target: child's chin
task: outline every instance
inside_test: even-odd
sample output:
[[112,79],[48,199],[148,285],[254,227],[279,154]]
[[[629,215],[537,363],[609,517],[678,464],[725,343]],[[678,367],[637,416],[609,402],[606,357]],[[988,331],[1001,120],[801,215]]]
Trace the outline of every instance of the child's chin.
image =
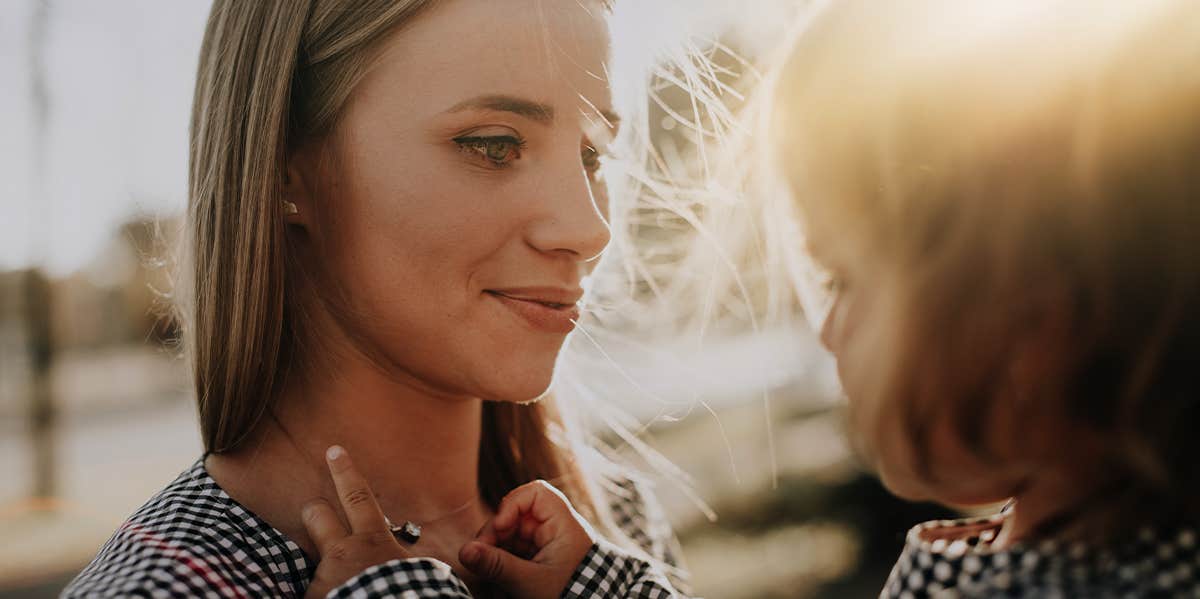
[[913,502],[940,501],[939,499],[933,496],[928,488],[904,477],[898,476],[889,476],[880,471],[880,478],[883,485],[890,493],[904,500]]
[[885,488],[894,495],[907,501],[918,502],[934,502],[942,505],[960,508],[971,508],[999,504],[1008,500],[1012,494],[1004,490],[992,488],[954,488],[932,484],[902,475],[888,475],[885,470],[880,470],[880,477]]
[[890,463],[885,459],[877,458],[874,463],[875,469],[883,485],[890,493],[904,500],[915,502],[943,502],[945,498],[941,496],[937,488],[931,488],[929,483],[899,464]]

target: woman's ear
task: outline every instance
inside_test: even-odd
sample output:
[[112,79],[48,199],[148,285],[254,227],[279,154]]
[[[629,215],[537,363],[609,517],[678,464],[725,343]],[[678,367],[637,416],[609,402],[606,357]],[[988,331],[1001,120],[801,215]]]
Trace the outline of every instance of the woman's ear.
[[315,188],[310,182],[315,181],[313,170],[316,164],[309,156],[310,152],[303,150],[297,150],[288,155],[282,187],[281,210],[285,224],[302,226],[307,228],[312,222],[315,210],[314,192]]

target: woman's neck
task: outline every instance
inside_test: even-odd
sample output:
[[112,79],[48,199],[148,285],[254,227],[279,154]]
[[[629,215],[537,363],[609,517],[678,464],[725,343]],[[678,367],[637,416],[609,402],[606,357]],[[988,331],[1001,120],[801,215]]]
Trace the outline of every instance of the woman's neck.
[[344,446],[370,484],[385,515],[399,524],[408,519],[427,528],[416,551],[456,565],[457,548],[489,518],[489,510],[478,489],[479,448],[482,430],[482,400],[436,393],[413,376],[391,376],[360,355],[347,353],[345,358],[325,362],[317,372],[291,379],[248,441],[231,453],[208,458],[209,473],[233,496],[311,553],[313,549],[299,518],[300,507],[307,501],[321,496],[335,506],[340,505],[324,460],[325,451],[333,444]]
[[379,369],[363,361],[344,361],[331,371],[338,374],[300,382],[285,389],[273,411],[275,432],[321,475],[325,492],[333,489],[325,469],[323,456],[329,445],[338,444],[346,448],[363,474],[370,480],[382,508],[391,518],[419,521],[435,519],[478,496],[478,465],[482,420],[482,401],[474,398],[448,396],[431,392],[417,381],[398,380],[384,375]]

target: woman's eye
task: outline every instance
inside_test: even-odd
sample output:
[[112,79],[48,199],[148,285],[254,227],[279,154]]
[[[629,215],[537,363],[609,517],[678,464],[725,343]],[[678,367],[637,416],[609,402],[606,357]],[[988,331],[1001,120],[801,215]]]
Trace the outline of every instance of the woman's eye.
[[468,153],[474,157],[482,158],[494,166],[499,167],[507,166],[520,157],[522,149],[526,146],[524,140],[513,136],[481,137],[469,136],[457,138],[454,140],[464,152]]
[[581,160],[584,167],[588,173],[593,174],[597,172],[601,166],[600,153],[593,146],[585,144],[581,152]]

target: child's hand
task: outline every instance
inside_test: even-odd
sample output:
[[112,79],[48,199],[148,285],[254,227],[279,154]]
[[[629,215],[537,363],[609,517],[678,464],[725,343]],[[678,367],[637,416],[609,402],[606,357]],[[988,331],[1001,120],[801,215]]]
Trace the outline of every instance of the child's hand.
[[318,550],[319,560],[314,577],[307,590],[306,597],[323,597],[331,590],[361,573],[369,567],[396,559],[406,559],[412,556],[393,536],[366,480],[356,469],[344,449],[334,446],[327,454],[329,467],[350,531],[346,530],[333,507],[324,500],[310,501],[303,509],[302,518],[308,533]]
[[577,514],[563,494],[548,483],[538,480],[515,489],[503,499],[494,518],[480,531],[475,540],[465,544],[460,551],[459,558],[463,565],[480,577],[494,582],[519,599],[558,599],[575,571],[594,543],[594,535],[584,520]]

